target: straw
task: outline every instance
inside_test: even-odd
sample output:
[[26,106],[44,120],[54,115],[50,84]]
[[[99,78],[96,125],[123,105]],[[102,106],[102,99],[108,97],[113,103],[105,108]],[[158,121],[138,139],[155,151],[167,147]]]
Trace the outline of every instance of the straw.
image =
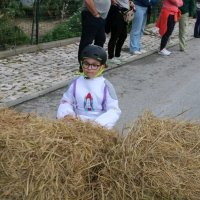
[[32,114],[19,113],[13,110],[5,109],[0,109],[0,199],[55,200],[135,200],[187,199],[194,200],[200,199],[200,160],[199,156],[200,142],[200,124],[196,122],[181,121],[177,121],[173,119],[160,119],[147,112],[142,115],[134,125],[126,137],[122,137],[117,132],[108,130],[90,123],[84,123],[78,120],[72,122],[67,124],[61,121],[42,118]]

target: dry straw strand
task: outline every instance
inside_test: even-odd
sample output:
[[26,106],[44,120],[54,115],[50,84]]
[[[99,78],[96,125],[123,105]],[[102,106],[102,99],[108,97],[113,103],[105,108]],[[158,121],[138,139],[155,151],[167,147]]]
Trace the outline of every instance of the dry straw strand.
[[76,120],[72,123],[66,125],[63,121],[49,120],[32,114],[20,113],[10,109],[0,109],[0,199],[7,200],[13,199],[38,200],[132,200],[148,200],[152,199],[157,200],[175,199],[196,200],[200,199],[200,158],[199,154],[200,148],[200,124],[196,122],[180,121],[173,119],[161,119],[154,116],[148,112],[143,114],[133,125],[128,135],[122,137],[119,133]]

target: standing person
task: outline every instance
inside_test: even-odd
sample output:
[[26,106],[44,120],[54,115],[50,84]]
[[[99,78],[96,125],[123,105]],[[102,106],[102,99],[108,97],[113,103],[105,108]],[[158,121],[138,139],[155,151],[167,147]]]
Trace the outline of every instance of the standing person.
[[185,51],[186,47],[186,33],[187,29],[186,31],[188,24],[189,16],[192,16],[194,11],[194,0],[183,0],[183,6],[180,7],[181,15],[179,22],[179,47],[180,51]]
[[[82,23],[82,31],[80,43],[79,45],[78,56],[79,63],[80,63],[80,59],[81,51],[88,45],[93,43],[96,45],[103,47],[104,44],[106,39],[105,32],[105,20],[107,16],[111,4],[111,0],[84,0],[83,3],[81,15]],[[81,72],[83,71],[81,65],[80,66],[79,71]]]
[[178,9],[183,5],[183,1],[181,0],[163,0],[163,7],[162,7],[160,15],[156,24],[156,25],[159,29],[159,34],[160,32],[161,38],[160,49],[158,53],[161,55],[168,56],[172,53],[165,48],[170,37],[174,29],[175,23],[179,20],[181,15],[181,11]]
[[200,38],[200,0],[196,0],[196,20],[194,30],[194,37],[196,38]]
[[147,19],[147,15],[148,7],[149,7],[156,4],[157,2],[157,0],[134,0],[135,8],[136,11],[135,14],[132,24],[132,26],[130,34],[130,53],[133,54],[140,54],[144,52],[141,48],[141,39],[143,34]]
[[72,81],[69,85],[66,92],[64,94],[58,109],[57,114],[57,119],[63,119],[67,121],[73,120],[76,116],[77,117],[84,121],[90,120],[94,122],[109,129],[113,127],[119,118],[121,113],[121,111],[118,105],[118,100],[114,89],[111,83],[102,76],[102,72],[103,72],[106,66],[107,54],[103,48],[95,45],[89,45],[83,49],[80,57],[84,75],[82,75]]
[[125,22],[123,14],[131,9],[134,9],[134,5],[132,1],[128,0],[112,0],[112,4],[107,17],[106,22],[106,33],[107,33],[111,32],[111,36],[108,43],[108,57],[109,59],[113,59],[115,57],[120,57],[122,47],[127,37],[127,22]]

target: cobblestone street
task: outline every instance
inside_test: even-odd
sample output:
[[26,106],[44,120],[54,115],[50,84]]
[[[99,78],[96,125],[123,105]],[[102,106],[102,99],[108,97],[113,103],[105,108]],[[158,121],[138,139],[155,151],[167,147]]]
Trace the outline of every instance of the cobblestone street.
[[[197,37],[197,39],[193,39],[187,42],[187,52],[180,52],[178,45],[174,46],[169,49],[173,53],[168,57],[161,56],[156,53],[142,58],[136,61],[131,62],[113,70],[108,71],[103,75],[114,85],[119,101],[119,105],[122,111],[122,114],[116,126],[117,129],[121,131],[126,124],[131,123],[139,117],[145,110],[149,110],[155,115],[159,117],[182,117],[182,119],[196,120],[200,120],[200,81],[199,83],[200,72],[199,63],[200,41]],[[35,113],[44,117],[55,118],[60,100],[66,88],[65,87],[42,96],[20,104],[15,107],[18,111]]]
[[[75,76],[75,72],[78,68],[77,55],[78,47],[78,43],[75,43],[61,47],[54,48],[34,53],[25,53],[14,56],[8,57],[0,60],[0,107],[13,106],[22,102],[39,96],[63,87],[65,86],[68,80]],[[160,42],[160,38],[155,27],[151,27],[146,29],[145,34],[142,41],[143,48],[148,52],[142,55],[130,55],[128,51],[129,43],[129,35],[125,43],[120,60],[121,61],[120,65],[124,64],[145,56],[153,53],[158,50]],[[178,40],[177,33],[178,35],[178,29],[176,24],[176,27],[172,37],[171,36],[170,45],[177,44]],[[194,25],[194,19],[190,19],[188,30],[188,39],[192,38]],[[109,69],[113,68],[118,67],[117,63],[109,65]]]

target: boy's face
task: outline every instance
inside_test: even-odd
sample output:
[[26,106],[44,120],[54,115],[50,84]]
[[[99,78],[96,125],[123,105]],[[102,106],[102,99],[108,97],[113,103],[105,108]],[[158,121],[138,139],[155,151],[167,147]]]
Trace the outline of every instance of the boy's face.
[[82,66],[84,74],[89,78],[94,78],[98,73],[101,68],[105,66],[103,65],[99,62],[99,61],[92,58],[85,58],[82,62]]

